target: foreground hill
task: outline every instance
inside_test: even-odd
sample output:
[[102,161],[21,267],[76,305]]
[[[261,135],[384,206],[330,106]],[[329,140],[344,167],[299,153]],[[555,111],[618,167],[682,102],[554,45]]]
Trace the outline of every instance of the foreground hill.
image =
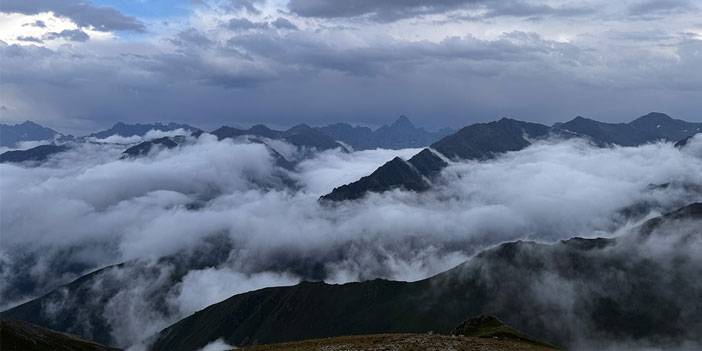
[[525,241],[510,242],[485,251],[458,267],[430,278],[412,283],[382,280],[337,285],[318,282],[306,282],[290,287],[267,288],[235,296],[206,308],[163,330],[153,344],[153,350],[196,350],[220,338],[232,345],[247,345],[339,336],[378,333],[423,333],[429,331],[448,333],[467,316],[482,314],[495,315],[509,324],[541,340],[568,346],[598,343],[606,345],[623,340],[634,340],[640,344],[673,344],[687,342],[702,343],[702,303],[699,298],[702,289],[693,277],[702,275],[702,266],[695,251],[684,249],[702,243],[702,203],[697,203],[650,221],[627,235],[616,239],[590,239],[576,238],[549,245]]
[[352,350],[365,351],[396,350],[400,351],[407,350],[453,350],[478,351],[493,350],[497,351],[520,350],[526,351],[547,350],[558,350],[555,346],[538,341],[506,325],[493,316],[483,315],[467,319],[451,331],[450,335],[430,332],[419,334],[382,334],[347,336],[308,340],[297,342],[259,345],[244,348],[244,350],[257,351],[294,350],[298,351],[319,350]]
[[331,351],[353,350],[358,351],[383,351],[387,350],[406,351],[414,351],[418,350],[435,351],[453,350],[458,351],[538,351],[557,350],[556,348],[512,339],[470,337],[462,336],[424,333],[422,334],[385,334],[352,336],[318,339],[296,342],[246,347],[241,350],[254,351],[316,351],[320,350]]
[[12,320],[0,320],[0,350],[5,351],[113,351],[118,350],[89,341],[80,338],[73,335],[58,332],[37,326],[27,322]]

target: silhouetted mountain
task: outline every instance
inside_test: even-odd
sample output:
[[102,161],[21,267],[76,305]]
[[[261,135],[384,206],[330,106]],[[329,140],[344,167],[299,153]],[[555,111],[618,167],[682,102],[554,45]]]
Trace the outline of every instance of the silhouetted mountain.
[[50,144],[48,145],[42,145],[25,150],[17,150],[7,151],[1,154],[0,155],[0,163],[4,163],[8,162],[12,163],[29,162],[42,162],[47,160],[52,155],[69,150],[69,147],[65,145],[58,145]]
[[126,124],[122,122],[118,122],[109,129],[94,133],[88,136],[99,139],[103,139],[113,135],[125,137],[135,136],[145,136],[147,132],[152,130],[169,131],[180,129],[193,133],[199,134],[201,131],[197,128],[184,124],[173,123],[173,122],[166,124],[159,123],[141,124]]
[[5,351],[99,351],[118,350],[94,342],[81,339],[75,336],[58,332],[37,326],[27,322],[12,320],[2,320],[0,323],[0,350]]
[[377,147],[374,141],[373,132],[371,128],[359,126],[353,126],[347,123],[337,123],[316,128],[321,132],[336,140],[343,142],[356,150],[372,149]]
[[412,167],[408,162],[396,156],[394,159],[381,166],[368,176],[363,177],[358,181],[336,188],[329,194],[322,197],[322,199],[335,201],[356,199],[362,197],[368,192],[381,192],[393,189],[400,188],[407,190],[420,191],[428,190],[429,185],[419,172]]
[[627,123],[607,123],[581,117],[577,117],[571,121],[553,125],[554,133],[564,136],[585,137],[598,144],[605,145],[635,146],[660,140],[671,141],[677,141],[694,134],[702,131],[702,123],[693,123],[675,119],[665,114],[653,112]]
[[[549,127],[543,125],[504,118],[495,122],[475,124],[464,128],[453,134],[446,137],[431,145],[432,149],[438,151],[446,157],[457,160],[462,159],[473,159],[482,160],[491,158],[508,151],[515,151],[523,149],[531,144],[531,140],[547,136],[549,132]],[[428,189],[431,178],[438,174],[448,163],[427,148],[419,153],[408,161],[413,167],[393,167],[391,172],[382,168],[388,169],[391,164],[398,165],[402,160],[396,159],[387,163],[370,175],[352,183],[335,188],[331,193],[324,195],[321,199],[337,201],[358,199],[368,192],[382,192],[397,188],[403,188],[407,190],[423,191]]]
[[[702,321],[698,317],[702,312],[702,289],[695,279],[702,271],[699,260],[691,259],[689,250],[667,249],[660,259],[652,259],[652,248],[660,249],[661,239],[666,239],[672,249],[701,238],[702,203],[697,203],[649,222],[640,229],[616,239],[572,239],[550,244],[521,241],[506,243],[484,251],[460,266],[430,278],[412,283],[378,280],[337,285],[308,282],[289,287],[268,288],[237,295],[206,308],[163,330],[153,344],[152,350],[195,350],[219,338],[233,345],[243,345],[373,333],[415,333],[431,331],[447,334],[469,315],[490,314],[537,338],[566,346],[586,342],[595,350],[598,342],[604,344],[625,340],[653,344],[671,344],[702,341]],[[675,270],[666,262],[675,262]]]
[[11,125],[5,124],[0,124],[0,147],[16,147],[18,142],[31,141],[36,141],[53,140],[62,136],[61,134],[50,128],[38,124],[31,121],[27,121],[20,124]]
[[291,128],[284,132],[283,138],[287,141],[296,146],[311,147],[315,148],[320,151],[338,148],[344,151],[348,151],[344,146],[328,136],[304,124],[302,124]]
[[442,139],[430,146],[450,159],[467,160],[481,160],[488,159],[505,152],[520,150],[530,145],[532,140],[545,137],[549,132],[549,126],[504,118],[495,122],[474,124],[464,128],[453,134]]
[[304,124],[300,124],[285,131],[281,131],[273,130],[263,125],[256,125],[248,129],[241,129],[225,126],[211,132],[214,135],[220,140],[227,138],[234,138],[247,135],[252,136],[284,140],[298,147],[313,148],[321,151],[338,148],[344,151],[347,151],[344,146],[328,136]]
[[447,165],[445,161],[428,149],[425,149],[407,161],[397,157],[383,165],[368,176],[364,177],[357,181],[334,189],[331,193],[321,197],[321,199],[334,201],[351,200],[359,198],[363,196],[368,192],[381,192],[399,188],[404,190],[421,191],[429,190],[430,186],[431,178]]
[[171,149],[176,147],[180,144],[185,141],[185,137],[163,137],[155,139],[142,142],[127,149],[123,152],[121,158],[133,158],[146,155],[154,148],[159,146],[167,149]]
[[[606,123],[579,117],[565,123],[558,123],[551,127],[536,123],[525,122],[506,118],[494,122],[473,124],[435,142],[429,147],[451,160],[486,160],[507,152],[521,150],[530,145],[533,141],[553,136],[563,138],[584,137],[601,146],[613,145],[632,146],[659,140],[676,141],[702,130],[702,123],[692,123],[674,119],[662,113],[650,113],[629,123]],[[358,199],[368,192],[381,192],[401,187],[410,190],[425,190],[429,187],[416,187],[411,184],[402,184],[406,180],[416,178],[417,175],[382,172],[375,175],[375,173],[358,181],[335,188],[321,199],[336,201]],[[404,120],[397,123],[405,128],[408,121]],[[378,179],[378,175],[383,175],[384,179]],[[422,174],[430,178],[430,174]],[[395,179],[387,178],[395,175]],[[433,173],[439,173],[440,169]]]
[[377,148],[396,149],[422,147],[427,146],[444,136],[453,132],[449,129],[445,129],[435,132],[429,132],[421,128],[414,126],[406,116],[400,116],[397,120],[390,125],[385,125],[374,131],[370,128],[357,126],[355,127],[345,123],[339,123],[317,128],[316,129],[333,138],[351,146],[356,150],[374,149]]

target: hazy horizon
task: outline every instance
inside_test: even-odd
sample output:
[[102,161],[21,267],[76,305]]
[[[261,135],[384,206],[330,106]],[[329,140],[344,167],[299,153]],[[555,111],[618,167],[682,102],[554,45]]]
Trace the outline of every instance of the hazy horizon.
[[457,0],[399,2],[367,1],[343,5],[327,0],[140,1],[112,0],[44,2],[40,1],[4,0],[0,5],[0,123],[29,120],[74,133],[101,129],[117,121],[129,122],[174,121],[209,128],[221,125],[249,125],[259,123],[281,127],[302,123],[317,125],[339,122],[380,126],[403,114],[409,116],[416,125],[431,129],[462,126],[506,117],[549,124],[580,115],[605,122],[624,122],[654,110],[688,121],[702,121],[702,59],[702,9],[693,0],[612,2],[596,0],[582,2]]
[[[122,123],[130,125],[139,124],[167,124],[172,123],[181,124],[185,124],[202,130],[208,132],[220,127],[230,127],[246,129],[256,125],[264,125],[275,130],[285,130],[298,125],[308,125],[314,127],[320,127],[335,124],[343,123],[348,124],[354,127],[367,127],[375,130],[383,126],[387,126],[392,124],[399,119],[403,117],[407,118],[415,127],[424,129],[428,131],[439,131],[447,128],[455,130],[477,123],[483,123],[495,121],[504,118],[514,119],[529,122],[539,123],[549,126],[569,121],[579,117],[596,120],[579,114],[571,118],[551,123],[540,122],[505,116],[501,116],[493,119],[487,119],[483,121],[473,121],[467,120],[467,123],[456,127],[450,126],[426,127],[419,124],[413,120],[410,116],[404,115],[399,115],[379,124],[372,124],[356,123],[348,121],[334,121],[326,123],[316,124],[312,124],[302,121],[287,125],[259,123],[243,123],[235,122],[227,124],[215,125],[208,127],[204,127],[195,123],[190,123],[172,120],[147,120],[135,122],[125,122],[121,120],[117,120],[91,130],[78,130],[75,132],[66,131],[60,128],[55,128],[48,124],[41,123],[31,119],[16,121],[0,122],[0,124],[15,125],[30,122],[51,128],[64,135],[85,136],[101,131],[106,130],[114,126],[118,123]],[[691,122],[695,122],[698,120],[684,118],[676,116],[672,116],[660,111],[650,111],[650,112],[619,122],[614,122],[600,121],[607,123],[627,123],[652,113],[663,113],[674,119]]]

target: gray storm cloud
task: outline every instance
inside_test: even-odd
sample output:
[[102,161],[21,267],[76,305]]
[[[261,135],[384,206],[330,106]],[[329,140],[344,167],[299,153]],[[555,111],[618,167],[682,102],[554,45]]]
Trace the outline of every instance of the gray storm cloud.
[[[79,133],[113,124],[116,119],[134,122],[165,118],[209,129],[230,123],[293,125],[300,122],[319,124],[347,121],[381,126],[403,112],[428,128],[459,127],[471,122],[510,117],[550,123],[562,121],[579,114],[601,120],[624,121],[648,111],[662,110],[687,120],[699,120],[701,32],[698,19],[701,8],[689,1],[625,2],[590,1],[581,6],[549,1],[520,2],[483,0],[419,1],[322,1],[292,0],[288,4],[253,1],[219,2],[204,1],[194,5],[190,20],[166,29],[149,27],[155,34],[134,37],[103,40],[86,30],[139,30],[140,19],[103,15],[111,9],[77,1],[56,2],[24,1],[3,2],[0,12],[30,14],[52,11],[59,16],[72,16],[79,29],[46,32],[46,37],[27,31],[37,29],[32,18],[10,41],[0,43],[2,89],[0,120],[36,119],[60,130]],[[67,38],[70,44],[55,46],[51,38]],[[74,10],[89,6],[91,11]]]
[[[38,295],[85,272],[116,263],[129,262],[126,266],[111,268],[96,282],[105,286],[91,290],[92,301],[60,301],[61,306],[97,303],[107,291],[117,291],[101,309],[112,326],[112,336],[122,347],[145,338],[179,318],[236,293],[269,286],[293,284],[303,279],[323,279],[332,283],[378,278],[418,280],[456,266],[482,249],[501,242],[522,239],[550,242],[575,236],[614,236],[648,217],[700,198],[700,193],[688,190],[702,185],[702,139],[698,136],[682,151],[665,142],[633,147],[597,148],[578,140],[541,142],[491,161],[453,163],[446,169],[432,191],[419,194],[397,190],[334,206],[319,204],[318,197],[336,186],[352,181],[397,155],[407,158],[417,150],[375,150],[347,153],[327,151],[301,161],[293,172],[278,169],[266,146],[241,140],[218,141],[207,133],[176,149],[156,152],[143,159],[118,160],[123,145],[86,143],[35,168],[0,164],[2,244],[0,271],[4,280],[1,293],[7,306]],[[294,157],[296,150],[290,145],[273,146]],[[76,323],[76,328],[89,328],[89,324]],[[158,305],[151,292],[159,292]]]

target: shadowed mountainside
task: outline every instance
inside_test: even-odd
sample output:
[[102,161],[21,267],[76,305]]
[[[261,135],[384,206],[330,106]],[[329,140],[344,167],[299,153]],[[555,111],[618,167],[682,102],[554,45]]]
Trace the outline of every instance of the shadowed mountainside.
[[0,320],[0,350],[7,351],[117,351],[117,349],[112,348],[76,337],[77,336],[57,332],[52,330],[40,327],[27,322],[12,320]]
[[[685,250],[664,250],[660,245],[665,241],[672,249],[702,241],[702,203],[696,203],[646,223],[639,229],[617,239],[591,239],[575,238],[550,245],[524,241],[506,243],[484,251],[460,266],[430,278],[412,283],[380,280],[335,285],[308,281],[291,287],[268,288],[234,296],[204,309],[162,331],[153,345],[153,350],[195,350],[219,338],[233,345],[245,345],[375,333],[420,333],[430,331],[448,333],[468,315],[491,314],[539,339],[562,345],[629,340],[654,344],[659,343],[701,342],[702,322],[697,318],[702,312],[702,304],[697,298],[702,292],[702,287],[688,277],[702,275],[702,263]],[[664,252],[664,259],[652,259],[652,247]],[[675,271],[668,268],[668,262],[676,262]]]
[[[692,123],[675,119],[661,113],[650,113],[629,123],[612,124],[578,117],[566,123],[558,123],[551,127],[536,123],[526,122],[505,118],[495,122],[472,124],[432,144],[430,148],[442,156],[452,160],[484,160],[493,158],[510,151],[519,151],[531,145],[534,141],[550,137],[563,138],[571,138],[576,137],[585,138],[600,146],[618,145],[625,146],[633,146],[660,140],[678,142],[702,130],[702,123]],[[416,172],[409,168],[392,167],[395,171],[380,170],[399,165],[400,159],[396,159],[387,163],[371,174],[357,181],[336,188],[320,198],[324,200],[340,201],[359,199],[369,192],[383,192],[399,188],[421,192],[430,188],[432,175]],[[432,173],[438,174],[445,165]],[[423,183],[419,181],[420,176],[424,176]]]
[[50,144],[46,145],[42,145],[24,150],[15,150],[7,151],[1,154],[0,155],[0,163],[10,163],[33,162],[42,162],[47,160],[50,156],[69,150],[68,145],[57,145]]

